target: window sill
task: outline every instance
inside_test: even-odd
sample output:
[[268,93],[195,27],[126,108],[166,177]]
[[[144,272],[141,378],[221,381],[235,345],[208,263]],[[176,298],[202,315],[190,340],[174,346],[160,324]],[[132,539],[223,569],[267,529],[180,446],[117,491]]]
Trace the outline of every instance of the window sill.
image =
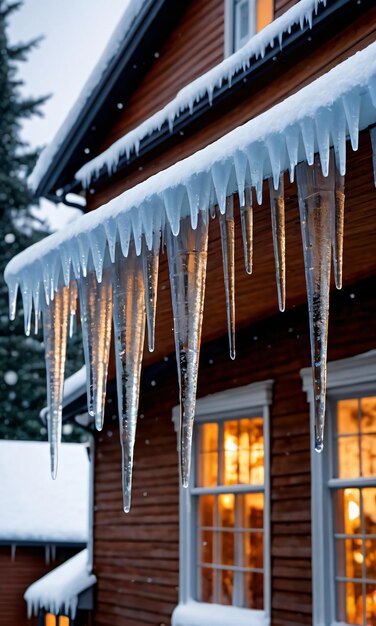
[[270,626],[270,620],[264,611],[245,609],[236,607],[213,604],[201,603],[193,601],[183,604],[179,604],[175,609],[172,616],[172,626],[232,626],[236,623],[236,626]]

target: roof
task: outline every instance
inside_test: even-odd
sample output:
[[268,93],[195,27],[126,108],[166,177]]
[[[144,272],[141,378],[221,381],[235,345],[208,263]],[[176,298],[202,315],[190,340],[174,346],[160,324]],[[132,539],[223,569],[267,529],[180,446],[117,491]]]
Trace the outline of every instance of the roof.
[[0,527],[0,541],[13,542],[61,543],[76,544],[85,544],[88,538],[89,478],[89,463],[86,446],[79,444],[71,444],[65,443],[61,445],[60,470],[58,478],[53,482],[49,474],[49,445],[44,442],[18,441],[0,440],[0,500],[1,504]]
[[22,286],[23,297],[31,301],[24,302],[24,310],[30,310],[32,293],[38,290],[40,285],[49,284],[51,267],[57,268],[60,263],[67,285],[73,271],[77,278],[86,267],[81,268],[77,250],[79,246],[86,259],[91,250],[97,275],[100,281],[106,245],[113,261],[116,241],[120,241],[124,256],[128,256],[129,240],[134,239],[138,255],[141,249],[141,237],[143,233],[151,250],[153,232],[168,222],[174,235],[179,232],[180,218],[190,214],[194,224],[199,211],[217,203],[224,213],[226,196],[238,192],[241,204],[244,204],[244,187],[250,185],[256,189],[258,202],[261,203],[263,179],[273,176],[276,186],[281,172],[289,170],[292,179],[296,163],[305,160],[312,165],[315,152],[319,152],[322,164],[329,164],[329,147],[334,144],[340,173],[344,175],[346,168],[346,141],[350,136],[353,149],[358,149],[358,132],[376,122],[376,44],[375,42],[274,107],[227,134],[202,150],[168,168],[120,195],[98,209],[77,219],[73,224],[37,243],[12,259],[5,270],[5,277],[10,290],[11,306],[13,311],[18,284]]
[[[51,144],[44,150],[30,179],[37,196],[43,195],[61,201],[70,190],[80,190],[80,181],[87,178],[87,169],[75,180],[74,175],[104,141],[118,112],[117,107],[119,100],[124,104],[153,60],[155,50],[162,42],[178,17],[191,0],[181,0],[178,4],[172,0],[132,0],[101,59],[83,89],[76,103]],[[181,131],[210,108],[236,95],[237,91],[245,88],[245,82],[274,72],[279,60],[283,63],[282,68],[286,69],[287,58],[292,67],[296,61],[297,49],[309,53],[312,47],[312,36],[307,37],[306,32],[314,26],[317,42],[332,34],[339,26],[351,23],[360,11],[365,11],[372,0],[365,0],[359,5],[352,0],[302,0],[257,35],[242,49],[182,90],[174,100],[119,142],[109,157],[109,165],[125,166],[141,153],[147,152],[173,135],[179,140]]]
[[71,616],[74,620],[78,603],[78,596],[96,583],[96,578],[90,571],[88,563],[88,550],[85,549],[31,585],[25,592],[24,597],[27,603],[29,619],[33,614],[37,615],[40,609],[42,609],[53,614],[58,614],[60,613]]
[[[76,101],[51,143],[43,150],[29,179],[30,184],[37,195],[46,195],[61,182],[66,164],[72,161],[82,164],[87,158],[85,151],[90,150],[93,137],[98,135],[114,117],[118,112],[117,103],[124,100],[137,83],[140,72],[145,70],[148,58],[152,59],[155,48],[168,25],[183,8],[188,0],[182,0],[178,4],[172,0],[131,0],[105,49],[83,87]],[[145,36],[151,24],[155,24],[158,17],[158,28],[153,29],[153,36],[149,35],[145,42]],[[104,106],[111,108],[111,120],[105,115],[98,119]],[[137,63],[140,46],[144,59],[143,67]]]

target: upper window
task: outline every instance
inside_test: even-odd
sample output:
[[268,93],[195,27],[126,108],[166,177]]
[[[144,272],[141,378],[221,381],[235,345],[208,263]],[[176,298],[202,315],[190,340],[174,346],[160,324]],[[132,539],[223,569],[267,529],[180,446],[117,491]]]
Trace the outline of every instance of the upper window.
[[257,32],[263,28],[273,20],[274,4],[274,0],[225,0],[225,56],[228,56],[240,48]]
[[[376,352],[328,365],[328,395],[325,446],[322,455],[312,451],[312,537],[314,626],[349,625],[376,626]],[[306,390],[312,404],[312,386],[309,372],[303,372]],[[312,414],[312,442],[314,428]]]
[[181,574],[179,620],[176,612],[173,624],[184,624],[184,607],[188,601],[192,612],[192,600],[198,612],[213,605],[221,605],[220,611],[233,611],[229,619],[240,624],[244,616],[235,612],[240,609],[250,609],[247,619],[249,624],[268,624],[270,611],[269,474],[268,438],[269,428],[269,405],[271,397],[272,381],[267,381],[213,395],[197,401],[195,433],[191,482],[189,488],[181,490]]

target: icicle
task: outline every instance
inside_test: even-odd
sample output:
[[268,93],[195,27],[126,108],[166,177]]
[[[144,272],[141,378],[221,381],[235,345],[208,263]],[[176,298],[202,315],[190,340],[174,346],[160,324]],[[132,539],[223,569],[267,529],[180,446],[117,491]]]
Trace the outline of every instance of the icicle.
[[153,249],[149,250],[144,239],[142,250],[143,273],[145,289],[145,296],[146,314],[148,334],[148,348],[150,352],[154,352],[155,340],[155,323],[156,315],[157,293],[158,283],[159,261],[160,239],[160,232],[158,231],[154,233]]
[[337,289],[342,289],[342,284],[343,251],[344,223],[344,218],[345,196],[344,190],[345,184],[345,177],[340,175],[336,167],[335,172],[335,201],[332,206],[332,242],[333,260],[335,283]]
[[14,321],[16,316],[17,300],[19,285],[20,284],[16,281],[12,281],[14,280],[8,282],[9,300],[9,320]]
[[30,335],[31,326],[32,308],[33,296],[30,287],[30,278],[27,274],[24,278],[21,289],[21,293],[23,306],[24,316],[24,331],[26,336]]
[[69,295],[68,287],[62,287],[55,295],[54,299],[49,306],[45,306],[43,313],[43,328],[47,381],[48,419],[48,434],[50,446],[51,464],[51,475],[54,480],[57,474],[58,448],[61,439],[62,421],[62,409],[64,376],[68,327]]
[[241,222],[244,253],[246,273],[252,274],[253,262],[253,216],[252,195],[252,191],[250,187],[246,187],[244,196],[245,198],[245,205],[240,207]]
[[376,127],[374,127],[370,129],[370,134],[372,149],[372,160],[373,164],[374,180],[374,184],[376,188]]
[[180,463],[182,484],[187,487],[189,481],[191,448],[196,397],[197,379],[198,371],[206,275],[208,236],[208,218],[200,211],[196,231],[191,228],[190,218],[184,218],[181,222],[179,235],[174,237],[169,227],[167,231],[167,247],[174,319],[174,331],[180,394]]
[[72,338],[74,333],[76,329],[76,321],[77,303],[78,293],[77,284],[76,280],[72,280],[69,285],[69,338]]
[[111,339],[112,305],[112,275],[111,268],[103,271],[102,282],[98,283],[95,272],[88,272],[87,277],[82,277],[79,283],[80,311],[81,323],[86,369],[88,412],[94,418],[97,430],[102,430],[104,418],[108,365]]
[[136,255],[133,242],[131,242],[128,258],[124,258],[117,248],[114,269],[114,280],[113,284],[114,294],[113,300],[114,304],[113,313],[114,325],[118,404],[122,453],[123,499],[124,511],[130,511],[133,459],[138,407],[140,379],[145,330],[145,303],[142,258]]
[[278,302],[280,311],[285,311],[286,290],[285,248],[285,212],[284,189],[284,183],[283,174],[281,174],[279,180],[279,185],[277,190],[275,190],[272,178],[269,179],[269,185],[271,212],[273,243],[275,262],[276,277],[278,298]]
[[234,209],[233,196],[226,197],[226,214],[219,213],[219,220],[222,250],[224,279],[226,303],[227,320],[229,344],[230,358],[235,360],[235,236]]
[[342,100],[343,104],[349,131],[351,144],[353,150],[356,151],[358,150],[359,137],[359,127],[360,105],[361,99],[359,93],[351,93],[342,95]]
[[301,226],[310,326],[311,356],[312,360],[315,432],[315,447],[317,451],[323,450],[326,384],[327,343],[329,311],[330,272],[331,260],[331,208],[334,202],[335,184],[333,155],[331,154],[328,178],[323,177],[319,155],[315,156],[314,165],[309,167],[305,162],[298,165],[297,178]]

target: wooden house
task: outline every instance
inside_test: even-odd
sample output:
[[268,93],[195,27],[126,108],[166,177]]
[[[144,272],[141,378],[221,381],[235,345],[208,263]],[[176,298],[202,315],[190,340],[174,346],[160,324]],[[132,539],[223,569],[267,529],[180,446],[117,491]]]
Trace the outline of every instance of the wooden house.
[[[85,446],[78,444],[63,444],[61,459],[61,475],[54,484],[45,470],[49,466],[48,446],[44,442],[10,441],[0,441],[0,465],[1,471],[0,494],[1,504],[0,527],[0,624],[8,626],[19,626],[37,622],[37,615],[30,620],[33,613],[38,613],[36,601],[27,608],[24,597],[26,590],[39,579],[66,564],[87,546],[89,531],[89,463]],[[53,626],[55,618],[43,610],[43,619]]]
[[[87,217],[28,257],[29,268],[41,260],[40,276],[56,257],[68,269],[87,263],[86,236],[102,273],[105,250],[126,249],[147,232],[146,220],[162,210],[168,238],[178,237],[180,216],[177,189],[185,175],[198,177],[197,200],[223,216],[210,220],[205,299],[190,483],[180,488],[177,443],[179,403],[173,328],[179,321],[172,311],[167,254],[160,255],[154,352],[144,351],[135,449],[131,512],[124,514],[121,499],[122,483],[114,354],[110,356],[105,423],[95,437],[93,568],[98,581],[93,623],[105,626],[231,626],[376,625],[376,261],[375,249],[376,217],[371,135],[376,116],[374,105],[376,6],[372,0],[180,0],[134,0],[55,141],[43,153],[32,178],[37,195],[72,204],[75,193],[85,196]],[[346,155],[345,226],[342,290],[331,285],[325,446],[321,454],[315,451],[315,413],[326,384],[322,377],[313,392],[305,273],[312,271],[303,257],[298,201],[303,191],[288,179],[288,164],[313,167],[319,153],[322,167],[332,145],[342,177]],[[230,209],[224,200],[236,190],[244,207],[244,186],[236,168],[243,164],[248,190],[261,201],[253,204],[253,275],[245,272],[238,198],[235,194],[235,274],[226,262],[228,324],[221,247]],[[280,184],[284,172],[285,236],[286,311],[278,312],[270,203],[267,177]],[[6,275],[13,297],[18,282],[26,281],[26,260],[17,259]],[[233,340],[232,280],[236,285],[236,359],[229,358],[227,325]],[[86,396],[76,393],[75,404],[65,408],[65,420],[85,410]],[[204,185],[209,169],[213,179],[204,203]],[[248,161],[236,160],[248,140]],[[258,156],[265,152],[264,170],[258,171]],[[210,163],[222,158],[223,170]],[[276,259],[283,257],[277,238]],[[325,373],[324,361],[313,366]],[[288,137],[283,124],[295,129]],[[223,246],[230,258],[234,248]],[[230,173],[226,159],[235,164]]]

